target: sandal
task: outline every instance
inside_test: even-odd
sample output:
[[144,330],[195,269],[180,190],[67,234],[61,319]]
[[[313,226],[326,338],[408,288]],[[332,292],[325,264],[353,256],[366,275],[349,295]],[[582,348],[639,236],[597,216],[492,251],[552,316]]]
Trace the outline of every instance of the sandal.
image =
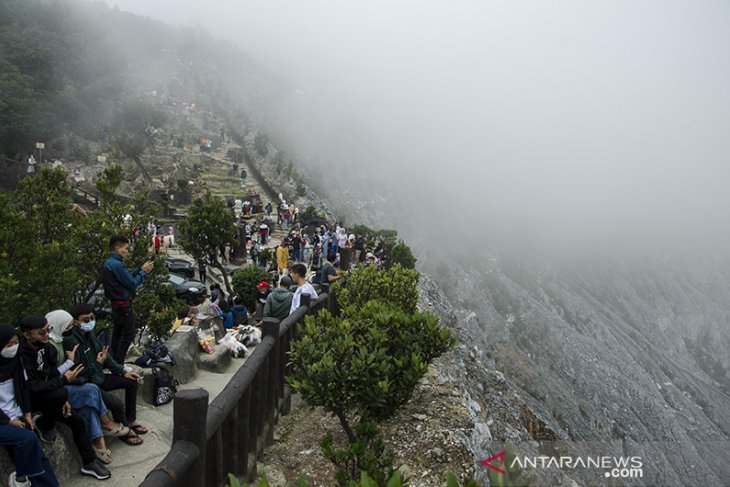
[[124,436],[119,437],[119,439],[128,445],[133,446],[137,446],[142,444],[144,440],[143,439],[132,432],[130,432],[130,433]]
[[136,434],[141,435],[147,434],[149,431],[147,428],[140,424],[135,424],[137,425],[130,425],[130,429],[136,433]]
[[117,427],[111,430],[103,429],[104,434],[105,436],[120,437],[128,435],[130,431],[128,427],[118,422]]
[[103,463],[106,464],[110,464],[112,463],[112,459],[111,452],[109,449],[99,449],[95,447],[94,446],[94,450],[98,459]]

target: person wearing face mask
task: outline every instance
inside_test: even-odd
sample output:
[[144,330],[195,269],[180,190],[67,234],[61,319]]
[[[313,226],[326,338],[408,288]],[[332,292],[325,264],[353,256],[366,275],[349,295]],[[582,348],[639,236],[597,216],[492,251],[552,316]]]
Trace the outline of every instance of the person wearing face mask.
[[53,444],[56,436],[54,430],[56,421],[66,424],[71,429],[74,443],[81,456],[82,462],[81,474],[103,480],[110,477],[111,473],[98,459],[94,450],[84,421],[80,415],[74,413],[68,399],[69,394],[65,386],[76,379],[83,370],[83,366],[68,368],[62,375],[57,368],[58,361],[56,349],[48,343],[49,328],[44,316],[29,315],[20,320],[22,335],[18,353],[27,377],[27,384],[33,410],[41,412],[41,416],[34,422],[41,441]]
[[[126,443],[134,446],[142,444],[143,440],[139,435],[148,433],[148,429],[136,420],[137,381],[141,377],[133,372],[125,372],[123,366],[116,362],[108,352],[108,347],[103,347],[93,331],[96,325],[93,306],[87,304],[77,304],[69,311],[75,322],[71,334],[63,338],[63,346],[65,351],[71,351],[78,346],[73,362],[84,365],[84,369],[80,375],[99,387],[104,404],[112,413],[114,420],[129,428],[129,433],[119,438]],[[123,402],[109,392],[119,389],[124,389],[125,400]],[[109,370],[109,374],[104,373],[105,368]]]
[[153,262],[149,261],[133,272],[130,272],[123,262],[129,252],[129,242],[126,237],[117,235],[111,238],[109,244],[110,254],[102,267],[102,279],[105,296],[111,301],[113,326],[111,343],[112,355],[116,363],[123,364],[134,336],[135,330],[134,316],[132,302],[136,288],[143,282],[145,278],[153,269]]
[[[126,436],[129,432],[129,428],[119,423],[115,423],[107,414],[107,408],[102,399],[101,392],[97,385],[90,383],[86,383],[78,378],[64,387],[68,393],[68,401],[73,409],[78,412],[84,421],[97,457],[105,464],[110,464],[112,460],[111,451],[107,448],[104,435],[113,436]],[[74,361],[76,349],[69,352],[64,352],[62,342],[64,336],[70,336],[73,328],[73,317],[64,310],[57,310],[46,314],[49,329],[48,338],[48,343],[56,349],[58,359],[56,363],[58,371],[62,375],[75,366]],[[62,357],[65,357],[65,361],[59,365]]]
[[9,449],[17,470],[10,474],[8,481],[9,487],[58,487],[59,483],[49,461],[40,446],[38,437],[33,433],[34,426],[31,416],[31,406],[24,372],[17,356],[19,341],[16,330],[7,324],[0,324],[0,444]]

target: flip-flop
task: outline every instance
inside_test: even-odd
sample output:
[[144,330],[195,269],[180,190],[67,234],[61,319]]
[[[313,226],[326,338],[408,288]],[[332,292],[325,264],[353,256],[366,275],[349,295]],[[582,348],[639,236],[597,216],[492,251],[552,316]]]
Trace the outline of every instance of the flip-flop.
[[136,424],[138,425],[130,425],[130,429],[136,433],[136,434],[141,435],[147,434],[149,431],[147,428],[140,424]]
[[128,445],[133,446],[138,446],[142,444],[144,440],[140,437],[135,434],[133,435],[131,431],[128,435],[119,437],[119,439]]
[[107,449],[99,449],[95,447],[94,446],[94,450],[98,459],[103,463],[106,464],[111,464],[112,462],[111,450]]
[[129,427],[122,425],[124,424],[119,423],[115,429],[111,430],[104,429],[103,431],[105,436],[120,437],[128,435],[130,431]]

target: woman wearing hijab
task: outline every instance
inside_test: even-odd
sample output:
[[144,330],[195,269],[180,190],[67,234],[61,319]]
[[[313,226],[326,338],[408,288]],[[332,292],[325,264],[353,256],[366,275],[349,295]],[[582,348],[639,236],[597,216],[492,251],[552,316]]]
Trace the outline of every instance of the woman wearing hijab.
[[25,375],[17,357],[19,339],[15,329],[5,324],[0,324],[0,445],[10,448],[16,468],[16,472],[11,473],[8,482],[11,487],[58,487],[59,483],[48,459],[40,447],[38,437],[33,432],[34,426],[30,413],[30,399],[25,381]]
[[[107,465],[112,462],[111,451],[107,448],[104,437],[105,433],[110,436],[126,436],[129,432],[129,428],[119,423],[112,421],[107,414],[107,408],[102,399],[101,392],[97,386],[91,383],[79,384],[71,384],[64,386],[68,392],[68,401],[73,409],[77,411],[86,424],[86,428],[92,442],[97,458]],[[64,352],[62,343],[65,336],[70,336],[73,328],[74,320],[70,313],[63,310],[56,310],[45,315],[49,328],[49,343],[57,349],[57,368],[60,376],[74,366],[75,352]],[[66,360],[61,364],[64,356]]]

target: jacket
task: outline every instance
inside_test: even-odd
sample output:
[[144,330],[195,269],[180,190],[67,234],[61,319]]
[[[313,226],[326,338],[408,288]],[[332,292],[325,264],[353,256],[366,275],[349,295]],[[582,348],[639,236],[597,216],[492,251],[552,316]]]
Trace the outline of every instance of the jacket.
[[96,361],[97,354],[102,351],[102,346],[97,337],[91,332],[85,335],[78,327],[74,327],[70,336],[64,338],[63,342],[64,350],[68,351],[72,350],[75,345],[79,345],[75,355],[75,364],[84,364],[84,369],[80,375],[91,380],[91,382],[97,385],[101,385],[104,381],[104,375],[103,368],[108,368],[112,374],[119,375],[123,375],[124,371],[123,366],[118,364],[112,357],[109,352],[103,366]]
[[131,301],[134,295],[135,290],[143,281],[147,274],[144,270],[140,269],[130,272],[124,264],[121,257],[118,254],[111,253],[105,262],[102,269],[102,279],[105,296],[112,302],[118,301],[127,302]]
[[18,352],[23,367],[27,376],[27,383],[28,389],[31,394],[43,394],[64,387],[68,382],[65,376],[60,374],[58,370],[58,360],[56,348],[48,342],[37,350],[33,350],[25,339],[21,339]]
[[289,263],[289,253],[288,248],[279,245],[276,249],[276,257],[278,268],[283,269],[288,267]]
[[233,315],[234,324],[246,324],[247,320],[247,310],[245,306],[241,305],[236,305],[231,308]]
[[265,317],[273,317],[283,321],[289,314],[291,303],[293,298],[293,294],[287,290],[282,288],[277,288],[270,293],[266,300],[263,315]]
[[[24,414],[31,412],[31,402],[27,384],[26,375],[20,362],[18,362],[18,366],[15,367],[12,377],[15,395],[15,399]],[[11,419],[0,409],[0,425],[7,425]],[[16,356],[15,360],[20,361],[20,358]]]

